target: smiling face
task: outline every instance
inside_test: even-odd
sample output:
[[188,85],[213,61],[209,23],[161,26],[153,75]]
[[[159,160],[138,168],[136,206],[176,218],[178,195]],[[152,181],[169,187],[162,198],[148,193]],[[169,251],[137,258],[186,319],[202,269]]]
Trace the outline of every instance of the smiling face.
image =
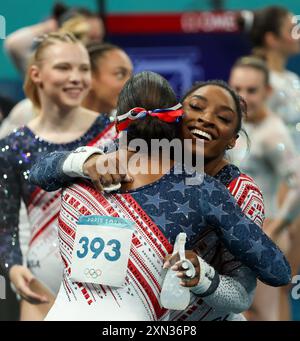
[[103,108],[104,112],[108,113],[117,107],[117,103],[119,95],[123,87],[127,80],[131,77],[133,68],[131,61],[127,54],[123,51],[118,49],[114,49],[105,53],[97,62],[97,69],[95,73],[93,73],[92,89],[99,103],[99,107]]
[[56,42],[56,43],[48,46],[43,52],[42,58],[38,65],[31,66],[30,76],[33,82],[38,86],[39,94],[42,104],[43,102],[43,98],[48,100],[63,108],[71,108],[80,106],[84,98],[87,94],[89,90],[91,82],[91,76],[89,56],[83,45],[76,43]]
[[[194,142],[200,138],[204,143],[204,148],[205,160],[211,160],[223,157],[225,151],[228,146],[234,147],[237,138],[238,116],[233,98],[227,90],[215,85],[206,85],[197,89],[186,98],[183,103],[184,115],[181,131],[182,138],[186,139],[190,139]],[[193,154],[196,154],[196,144],[193,143]]]

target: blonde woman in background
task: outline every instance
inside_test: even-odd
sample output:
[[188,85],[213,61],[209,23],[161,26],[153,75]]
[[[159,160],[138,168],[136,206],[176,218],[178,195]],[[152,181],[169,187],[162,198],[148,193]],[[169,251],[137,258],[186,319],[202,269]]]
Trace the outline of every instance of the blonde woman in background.
[[[56,295],[61,280],[62,266],[57,243],[57,219],[60,206],[59,202],[60,192],[54,192],[49,195],[36,186],[32,186],[28,181],[29,170],[36,159],[46,152],[66,149],[71,150],[83,144],[96,145],[114,137],[115,131],[108,115],[102,114],[83,108],[81,104],[89,91],[91,83],[91,67],[88,53],[85,47],[71,34],[52,33],[42,39],[36,49],[28,68],[24,88],[27,96],[39,111],[39,115],[23,127],[18,129],[1,141],[0,170],[0,198],[2,204],[0,210],[0,257],[2,265],[19,295],[23,298],[21,309],[21,320],[41,320],[50,307],[46,304],[52,298],[46,294]],[[28,245],[27,266],[23,265],[19,241],[19,211],[21,198],[25,203],[30,223],[30,239]],[[38,288],[40,292],[36,293],[34,288]]]

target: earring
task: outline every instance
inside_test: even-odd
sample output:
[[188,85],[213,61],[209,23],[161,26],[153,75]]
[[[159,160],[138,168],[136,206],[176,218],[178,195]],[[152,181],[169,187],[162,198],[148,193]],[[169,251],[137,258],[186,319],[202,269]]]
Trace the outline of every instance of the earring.
[[228,150],[232,149],[234,147],[230,145],[229,145],[225,148]]

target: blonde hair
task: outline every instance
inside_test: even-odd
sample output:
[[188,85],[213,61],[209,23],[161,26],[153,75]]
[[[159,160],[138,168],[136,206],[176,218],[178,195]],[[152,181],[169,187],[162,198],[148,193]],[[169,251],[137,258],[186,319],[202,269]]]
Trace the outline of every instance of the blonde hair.
[[90,25],[87,20],[87,18],[82,15],[77,15],[64,22],[58,32],[62,33],[66,33],[70,32],[79,40],[84,44],[88,44],[88,37],[90,29]]
[[38,88],[36,84],[32,81],[30,73],[32,65],[37,65],[38,67],[41,63],[44,51],[50,46],[60,42],[67,43],[80,43],[80,41],[71,33],[66,32],[62,33],[56,32],[58,33],[54,33],[46,34],[36,39],[37,46],[31,57],[27,67],[27,70],[23,87],[26,97],[30,99],[35,109],[41,109],[41,104],[38,92]]
[[240,58],[234,63],[233,68],[233,69],[237,67],[249,67],[257,70],[263,73],[264,77],[264,81],[266,85],[270,85],[270,73],[267,65],[264,60],[260,59],[259,57],[250,55],[251,56],[245,56]]

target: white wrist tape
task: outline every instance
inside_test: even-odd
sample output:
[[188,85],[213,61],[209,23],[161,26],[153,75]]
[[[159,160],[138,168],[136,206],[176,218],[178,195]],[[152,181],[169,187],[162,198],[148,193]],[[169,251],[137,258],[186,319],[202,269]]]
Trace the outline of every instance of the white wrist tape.
[[200,278],[197,286],[191,288],[192,292],[199,295],[204,294],[207,292],[210,287],[215,276],[215,269],[205,262],[201,257],[197,256],[198,260],[200,264]]
[[62,167],[64,174],[65,174],[71,177],[81,177],[88,178],[88,176],[85,176],[83,172],[83,166],[85,162],[91,155],[96,154],[103,154],[103,153],[100,148],[85,146],[84,147],[80,147],[78,148],[69,155],[64,162]]

